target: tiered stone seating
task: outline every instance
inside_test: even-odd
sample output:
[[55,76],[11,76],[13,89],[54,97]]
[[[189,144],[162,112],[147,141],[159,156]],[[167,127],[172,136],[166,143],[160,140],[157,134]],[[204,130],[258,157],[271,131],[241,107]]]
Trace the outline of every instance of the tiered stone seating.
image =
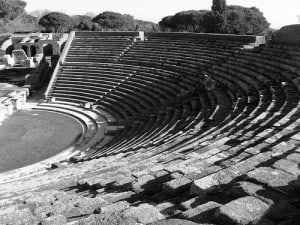
[[[252,48],[242,48],[250,42],[248,37],[205,35],[201,38],[195,34],[148,34],[144,42],[138,41],[113,63],[98,58],[79,62],[75,59],[64,63],[49,96],[55,97],[56,101],[38,106],[47,110],[56,110],[62,113],[79,112],[89,118],[91,122],[90,136],[86,141],[90,147],[80,155],[75,156],[69,161],[62,162],[29,178],[0,182],[0,221],[6,224],[115,224],[217,224],[298,224],[300,219],[299,190],[300,163],[299,106],[299,48],[266,44]],[[203,79],[204,72],[216,81],[216,89],[208,91],[204,88]],[[79,109],[78,104],[93,102],[92,109]],[[99,124],[99,117],[104,118],[105,124]]]
[[111,62],[118,59],[119,56],[129,47],[134,44],[136,34],[133,32],[122,32],[116,33],[112,35],[112,33],[101,33],[101,35],[97,32],[76,32],[76,34],[71,47],[68,52],[68,54],[66,58],[66,62],[98,62],[99,60],[103,62]]

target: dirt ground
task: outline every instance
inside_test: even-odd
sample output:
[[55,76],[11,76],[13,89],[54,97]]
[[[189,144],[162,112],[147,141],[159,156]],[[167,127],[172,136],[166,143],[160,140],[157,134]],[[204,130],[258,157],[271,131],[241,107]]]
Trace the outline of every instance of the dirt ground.
[[19,110],[10,117],[4,120],[0,126],[0,172],[2,172],[18,168],[43,160],[55,155],[73,143],[81,133],[82,131],[80,124],[71,118],[56,113],[34,110]]

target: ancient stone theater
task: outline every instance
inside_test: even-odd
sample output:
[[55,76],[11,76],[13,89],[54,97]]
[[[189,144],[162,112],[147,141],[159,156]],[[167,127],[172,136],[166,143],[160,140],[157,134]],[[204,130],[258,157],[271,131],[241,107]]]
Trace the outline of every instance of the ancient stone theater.
[[[300,218],[300,128],[300,24],[282,28],[267,42],[263,36],[190,33],[106,32],[87,32],[79,31],[57,36],[53,34],[36,34],[24,36],[13,36],[2,44],[3,68],[9,71],[27,71],[20,79],[14,78],[33,98],[38,94],[35,88],[45,82],[44,98],[29,108],[18,110],[2,122],[11,129],[3,133],[0,125],[0,148],[9,142],[1,140],[1,135],[17,146],[9,132],[17,133],[23,145],[2,153],[3,157],[10,152],[15,154],[14,167],[1,168],[0,181],[0,224],[19,224],[46,225],[55,224],[82,225],[86,224],[157,225],[229,224],[244,225],[248,224],[281,225],[299,224]],[[16,108],[15,94],[7,102]],[[28,154],[31,159],[40,154],[34,161],[28,161]],[[29,68],[30,79],[25,78]],[[37,76],[42,70],[44,75]]]

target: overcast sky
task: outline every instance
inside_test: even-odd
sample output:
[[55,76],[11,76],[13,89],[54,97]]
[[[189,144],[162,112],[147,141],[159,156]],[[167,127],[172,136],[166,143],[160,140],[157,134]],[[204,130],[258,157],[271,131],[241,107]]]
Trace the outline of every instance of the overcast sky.
[[[27,6],[26,10],[30,12],[31,11],[39,9],[48,9],[52,11],[62,11],[72,15],[79,14],[83,14],[90,12],[97,14],[104,11],[112,11],[119,12],[123,14],[130,14],[139,19],[152,21],[157,23],[165,16],[174,14],[180,11],[193,9],[197,10],[202,9],[211,9],[212,0],[23,0],[27,2]],[[227,4],[230,5],[255,6],[260,9],[271,24],[271,28],[279,28],[285,25],[290,24],[299,23],[297,15],[300,15],[300,0],[227,0]]]

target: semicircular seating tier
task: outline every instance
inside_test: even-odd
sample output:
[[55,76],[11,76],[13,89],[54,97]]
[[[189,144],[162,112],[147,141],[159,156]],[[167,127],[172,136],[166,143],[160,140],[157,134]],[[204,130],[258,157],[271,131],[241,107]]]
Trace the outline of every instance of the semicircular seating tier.
[[[300,51],[299,47],[270,44],[257,44],[258,37],[242,36],[176,33],[145,33],[145,40],[140,39],[136,32],[76,32],[65,60],[60,67],[46,99],[55,101],[38,106],[47,110],[72,110],[83,108],[104,118],[104,122],[92,116],[99,132],[91,134],[89,149],[83,149],[79,156],[71,159],[72,163],[62,162],[49,170],[30,178],[0,184],[0,206],[5,209],[15,209],[14,213],[35,222],[61,221],[72,224],[85,224],[101,222],[109,224],[119,220],[121,224],[177,224],[172,219],[176,218],[178,223],[191,224],[187,221],[214,224],[292,224],[300,218],[299,199],[300,153],[299,148],[300,140],[299,129]],[[216,82],[216,88],[207,91],[204,82],[205,73]],[[0,216],[10,222],[5,216],[5,211]]]

